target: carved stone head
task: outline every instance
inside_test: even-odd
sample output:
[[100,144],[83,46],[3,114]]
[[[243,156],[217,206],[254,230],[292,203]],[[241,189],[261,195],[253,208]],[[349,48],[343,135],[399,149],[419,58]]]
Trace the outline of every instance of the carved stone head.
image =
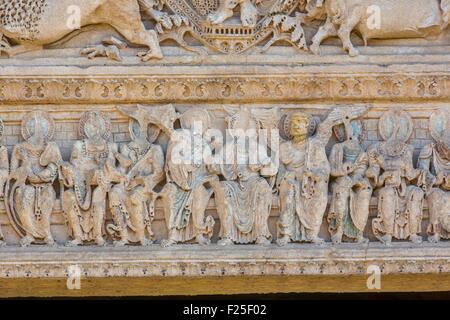
[[97,141],[99,140],[103,140],[107,141],[109,139],[111,131],[110,130],[110,120],[103,112],[93,111],[88,112],[84,113],[80,121],[80,125],[79,132],[80,136],[86,139]]
[[33,145],[39,146],[47,143],[53,137],[54,131],[54,123],[53,119],[47,112],[38,110],[30,113],[25,116],[22,121],[21,129],[23,138],[28,142]]
[[289,132],[293,139],[298,138],[305,138],[311,135],[311,126],[315,126],[315,122],[313,118],[309,115],[305,113],[299,112],[295,112],[297,113],[292,114],[290,118],[290,123]]
[[206,110],[200,109],[189,109],[183,113],[180,118],[180,122],[182,129],[193,130],[198,129],[202,131],[197,133],[202,134],[209,128],[210,124],[210,118],[209,114]]

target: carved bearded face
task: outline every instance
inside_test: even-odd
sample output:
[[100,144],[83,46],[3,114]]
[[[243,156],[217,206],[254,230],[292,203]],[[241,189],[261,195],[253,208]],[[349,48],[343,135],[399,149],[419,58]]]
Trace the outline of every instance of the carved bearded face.
[[292,115],[291,120],[290,132],[293,137],[307,137],[309,132],[310,120],[308,116],[300,113],[297,113]]

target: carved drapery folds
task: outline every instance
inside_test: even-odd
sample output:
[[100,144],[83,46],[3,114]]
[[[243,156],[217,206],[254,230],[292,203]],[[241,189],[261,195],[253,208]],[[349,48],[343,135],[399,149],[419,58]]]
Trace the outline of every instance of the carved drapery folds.
[[5,190],[5,207],[13,227],[21,237],[20,243],[24,246],[41,241],[48,245],[54,245],[54,240],[50,228],[50,220],[56,198],[56,194],[53,183],[58,177],[58,168],[62,161],[58,145],[51,141],[55,130],[55,126],[52,117],[45,111],[34,111],[23,118],[21,126],[22,137],[25,141],[15,146],[12,151],[10,168],[11,170]]
[[[97,111],[84,112],[79,123],[79,140],[74,143],[69,161],[64,161],[56,143],[51,141],[56,129],[51,115],[39,110],[27,114],[22,121],[21,131],[24,141],[14,146],[9,162],[7,148],[1,147],[0,184],[8,217],[23,246],[36,243],[54,245],[50,217],[58,199],[56,189],[61,188],[59,196],[71,239],[66,245],[98,244],[103,246],[112,238],[115,245],[149,245],[155,240],[152,227],[157,201],[161,200],[168,236],[160,243],[164,246],[186,243],[210,244],[215,220],[206,210],[213,198],[220,228],[218,244],[271,244],[273,235],[269,229],[269,217],[274,208],[273,196],[278,198],[277,244],[282,246],[290,242],[325,243],[319,235],[322,224],[326,222],[333,244],[348,240],[364,243],[369,242],[365,229],[370,223],[376,238],[388,245],[395,239],[422,242],[421,229],[425,202],[429,213],[427,232],[430,243],[450,238],[450,229],[448,221],[450,154],[449,112],[442,110],[434,112],[429,119],[429,131],[434,141],[421,149],[416,166],[413,159],[413,148],[408,142],[414,128],[413,122],[408,112],[401,109],[385,112],[379,120],[378,130],[383,141],[370,144],[366,151],[360,140],[366,131],[362,121],[369,108],[359,106],[334,108],[324,120],[299,110],[284,114],[277,108],[225,107],[226,141],[219,141],[209,131],[217,121],[207,109],[191,108],[179,114],[172,105],[158,106],[117,106],[118,111],[128,117],[131,141],[119,144],[111,142],[111,122],[105,113]],[[377,217],[369,219],[372,195],[376,200]],[[332,144],[330,151],[325,150],[333,134],[337,141]],[[160,137],[166,137],[167,147],[159,143]]]

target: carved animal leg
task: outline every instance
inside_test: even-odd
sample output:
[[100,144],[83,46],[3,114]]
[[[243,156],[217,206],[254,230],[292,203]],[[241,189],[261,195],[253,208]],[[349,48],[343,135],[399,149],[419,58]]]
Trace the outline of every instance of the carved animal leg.
[[4,49],[0,48],[0,53],[5,52],[10,58],[15,56],[21,54],[34,51],[38,51],[42,49],[44,47],[35,45],[27,44],[21,44],[23,45],[19,45],[13,46],[9,48]]
[[311,52],[317,55],[320,55],[320,46],[322,42],[326,39],[330,37],[337,36],[337,31],[335,25],[330,21],[332,20],[328,19],[327,20],[324,25],[320,27],[318,31],[313,38],[312,43],[310,47]]
[[162,59],[163,55],[160,47],[157,33],[153,30],[146,30],[141,18],[140,12],[140,8],[137,1],[121,0],[116,0],[112,1],[107,1],[101,9],[101,14],[103,18],[100,22],[108,23],[120,33],[128,41],[133,44],[147,46],[149,51],[139,54],[143,61],[147,61],[153,58],[156,59]]
[[348,19],[341,25],[337,33],[343,44],[343,49],[349,53],[349,56],[354,57],[359,55],[359,52],[353,45],[350,38],[351,34],[355,27],[360,21],[362,15],[358,11],[360,10],[354,10],[353,13],[348,15]]

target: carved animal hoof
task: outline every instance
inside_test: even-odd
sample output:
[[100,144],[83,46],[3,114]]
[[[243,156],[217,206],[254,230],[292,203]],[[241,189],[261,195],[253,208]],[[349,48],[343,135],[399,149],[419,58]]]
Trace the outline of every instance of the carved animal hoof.
[[438,234],[435,234],[435,235],[428,237],[428,242],[433,243],[438,243],[440,240],[440,238]]
[[219,240],[217,244],[221,246],[229,246],[234,245],[234,243],[231,239],[227,238]]
[[165,239],[167,240],[162,240],[161,242],[161,246],[165,248],[169,247],[177,243],[176,242],[176,241],[169,239]]
[[411,235],[410,238],[411,242],[416,243],[414,244],[419,244],[423,242],[423,240],[421,236],[414,234],[415,235]]
[[152,59],[157,59],[159,60],[163,58],[163,56],[162,52],[158,52],[154,53],[152,51],[148,51],[146,52],[142,52],[138,53],[138,57],[140,57],[143,62],[146,62]]
[[290,241],[289,237],[285,236],[287,237],[278,238],[276,242],[278,246],[283,247],[281,246],[286,246]]

